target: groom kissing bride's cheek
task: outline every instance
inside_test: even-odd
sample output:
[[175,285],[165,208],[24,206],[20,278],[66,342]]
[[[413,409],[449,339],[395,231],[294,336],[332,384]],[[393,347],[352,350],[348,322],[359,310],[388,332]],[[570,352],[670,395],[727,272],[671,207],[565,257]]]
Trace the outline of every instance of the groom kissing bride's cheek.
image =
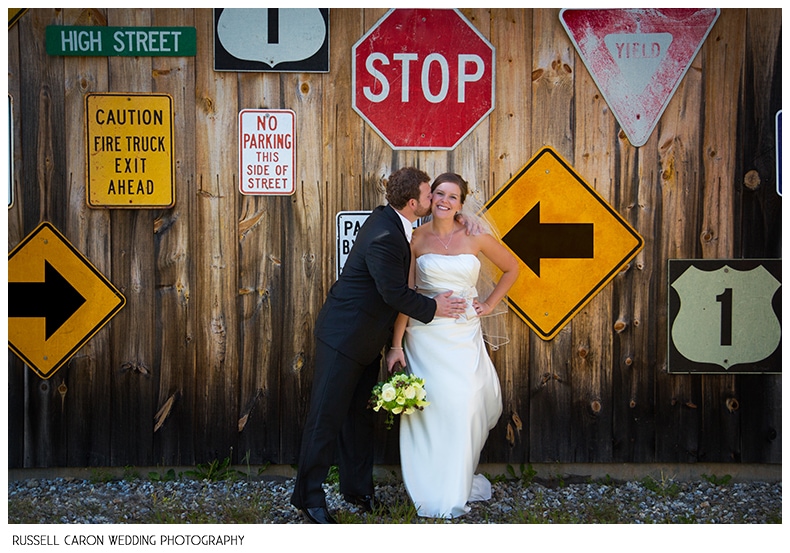
[[[490,484],[474,472],[489,430],[496,424],[502,409],[498,378],[485,349],[479,317],[491,314],[517,277],[518,266],[514,256],[489,233],[466,230],[472,218],[457,217],[467,193],[465,181],[458,175],[446,172],[430,184],[430,177],[420,169],[405,167],[392,174],[386,182],[387,205],[376,207],[361,227],[338,280],[332,286],[315,324],[316,348],[310,407],[304,427],[292,504],[301,511],[309,523],[336,523],[328,509],[322,484],[336,458],[340,477],[340,491],[346,501],[368,513],[374,511],[373,457],[375,412],[367,406],[380,372],[382,349],[390,345],[386,360],[391,370],[398,362],[426,381],[432,397],[429,407],[405,417],[401,424],[401,453],[404,484],[421,517],[454,517],[468,512],[467,501],[478,499],[490,498]],[[479,299],[474,291],[480,268],[478,253],[486,256],[503,274],[487,298]],[[479,359],[483,370],[471,371],[474,382],[459,379],[457,366]],[[457,428],[438,427],[443,412],[452,412]],[[420,443],[430,443],[435,454],[427,456],[418,454]],[[414,221],[431,213],[431,221],[413,230]],[[457,466],[447,467],[447,459],[458,457]],[[473,403],[468,402],[470,393],[476,396]],[[451,447],[459,455],[447,455]]]

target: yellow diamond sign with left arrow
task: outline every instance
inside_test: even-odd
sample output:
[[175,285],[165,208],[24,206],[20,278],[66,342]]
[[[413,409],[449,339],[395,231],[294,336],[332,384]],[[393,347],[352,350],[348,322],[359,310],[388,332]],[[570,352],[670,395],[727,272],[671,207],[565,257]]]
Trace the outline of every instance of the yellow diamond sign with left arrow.
[[540,151],[499,191],[486,203],[487,213],[501,234],[503,243],[520,259],[521,269],[519,278],[508,293],[508,302],[520,317],[544,340],[550,340],[643,248],[644,240],[590,185],[585,182],[561,156],[549,146]]
[[9,347],[32,369],[42,378],[47,379],[64,364],[125,305],[125,297],[50,223],[44,221],[8,254],[8,331]]

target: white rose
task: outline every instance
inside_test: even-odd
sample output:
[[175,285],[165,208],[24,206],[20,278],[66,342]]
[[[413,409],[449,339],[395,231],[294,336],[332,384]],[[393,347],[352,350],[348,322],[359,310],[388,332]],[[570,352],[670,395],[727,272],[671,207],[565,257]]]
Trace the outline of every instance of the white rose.
[[387,383],[382,388],[381,397],[384,402],[389,402],[395,399],[397,394],[395,389],[392,385]]

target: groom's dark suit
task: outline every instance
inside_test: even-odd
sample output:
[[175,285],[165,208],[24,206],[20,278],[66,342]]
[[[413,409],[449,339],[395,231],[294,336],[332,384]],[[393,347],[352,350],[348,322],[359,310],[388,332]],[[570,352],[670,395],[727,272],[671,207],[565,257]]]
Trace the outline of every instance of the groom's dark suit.
[[316,323],[316,354],[311,403],[303,434],[296,483],[291,503],[301,509],[326,506],[322,484],[334,460],[335,445],[339,450],[340,493],[359,496],[373,495],[373,456],[374,412],[366,406],[379,375],[381,350],[389,341],[397,313],[401,312],[426,323],[433,319],[437,303],[409,288],[408,281],[411,254],[400,216],[391,206],[380,206],[374,210],[360,229],[339,278],[331,288]]

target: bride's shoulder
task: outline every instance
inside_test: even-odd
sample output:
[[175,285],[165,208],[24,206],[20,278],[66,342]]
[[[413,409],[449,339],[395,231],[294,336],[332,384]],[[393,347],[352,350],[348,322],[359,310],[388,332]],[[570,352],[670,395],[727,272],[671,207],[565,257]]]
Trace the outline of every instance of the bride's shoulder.
[[428,233],[428,229],[427,225],[420,225],[413,230],[412,237],[412,243],[416,242],[414,241],[424,240]]
[[424,227],[421,226],[414,229],[411,240],[411,245],[413,252],[418,253],[422,253],[426,246],[427,242],[426,237],[427,233]]
[[492,241],[496,241],[496,238],[491,234],[487,232],[483,231],[478,233],[473,233],[469,235],[470,239],[474,240],[478,242],[483,243]]

